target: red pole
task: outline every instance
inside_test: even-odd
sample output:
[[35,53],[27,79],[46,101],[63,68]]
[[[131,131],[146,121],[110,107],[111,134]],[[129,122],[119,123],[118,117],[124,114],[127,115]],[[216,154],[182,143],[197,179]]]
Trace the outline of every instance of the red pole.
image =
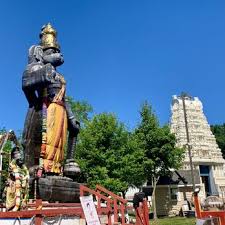
[[136,221],[135,225],[150,225],[149,218],[149,211],[147,203],[147,200],[145,199],[142,200],[144,201],[139,203],[139,207],[137,207],[135,211],[136,211]]
[[122,218],[121,224],[124,225],[125,225],[125,207],[123,203],[121,202],[120,208],[121,212],[121,220]]
[[111,206],[109,201],[107,201],[107,207],[108,211],[107,216],[108,214],[108,225],[112,225],[111,214]]
[[114,223],[117,223],[118,221],[118,212],[117,199],[114,199]]
[[141,213],[142,215],[141,211],[141,207],[140,206],[135,209],[136,215],[136,220],[135,225],[142,225],[142,220],[141,215],[142,217]]
[[202,219],[201,212],[201,208],[198,196],[198,193],[194,193],[194,202],[196,214],[196,218],[200,219],[201,217]]
[[[35,225],[42,225],[42,215],[40,214],[36,214],[35,221]],[[37,210],[41,210],[42,208],[42,199],[36,199],[36,208]]]
[[224,217],[220,217],[220,221],[221,225],[225,225],[225,217],[223,216]]
[[84,190],[82,185],[80,185],[80,196],[84,196]]
[[143,201],[143,217],[145,225],[150,225],[149,218],[149,211],[147,203],[147,201],[145,198]]
[[100,192],[101,191],[97,190],[98,195],[96,196],[97,200],[97,208],[101,208],[101,201]]

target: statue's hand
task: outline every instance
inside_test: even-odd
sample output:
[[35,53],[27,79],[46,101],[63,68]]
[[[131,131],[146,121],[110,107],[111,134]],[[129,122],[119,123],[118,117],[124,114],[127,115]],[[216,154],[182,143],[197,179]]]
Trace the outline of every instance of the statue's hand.
[[45,65],[46,69],[46,80],[50,82],[53,80],[54,80],[54,79],[56,75],[56,71],[54,67],[49,63],[48,63]]
[[78,135],[80,129],[80,125],[79,120],[78,122],[75,118],[71,118],[70,120],[69,118],[69,123],[70,127],[69,125],[70,132],[72,132],[75,136]]
[[76,120],[76,125],[77,129],[80,129],[80,122]]

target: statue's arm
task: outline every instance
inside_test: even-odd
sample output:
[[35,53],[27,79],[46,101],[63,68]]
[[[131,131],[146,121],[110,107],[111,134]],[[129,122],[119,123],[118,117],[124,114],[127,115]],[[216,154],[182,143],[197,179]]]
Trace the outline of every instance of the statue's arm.
[[30,106],[31,108],[37,101],[37,96],[35,91],[39,90],[42,88],[47,87],[47,86],[51,81],[52,80],[55,73],[55,71],[51,65],[49,64],[47,64],[40,67],[40,65],[33,65],[35,66],[28,65],[28,66],[24,72],[23,74],[22,81],[22,88],[24,92]]
[[55,73],[55,71],[51,65],[52,64],[47,64],[40,67],[37,66],[39,65],[34,65],[33,67],[29,68],[29,67],[24,71],[22,79],[22,88],[23,90],[27,88],[34,89],[36,89],[47,86],[51,81]]
[[73,133],[74,136],[78,136],[76,135],[78,134],[80,129],[80,125],[79,121],[77,121],[75,117],[73,112],[72,111],[71,107],[68,100],[67,99],[66,97],[65,101],[65,105],[68,121],[68,126],[69,132]]

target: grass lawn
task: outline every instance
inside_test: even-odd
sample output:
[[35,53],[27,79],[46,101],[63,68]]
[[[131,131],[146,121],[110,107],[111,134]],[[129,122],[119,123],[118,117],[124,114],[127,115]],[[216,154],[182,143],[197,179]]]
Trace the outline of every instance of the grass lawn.
[[150,221],[150,225],[195,225],[196,223],[196,218],[190,218],[178,217],[175,217],[171,218],[160,218],[156,220],[155,221],[151,219]]

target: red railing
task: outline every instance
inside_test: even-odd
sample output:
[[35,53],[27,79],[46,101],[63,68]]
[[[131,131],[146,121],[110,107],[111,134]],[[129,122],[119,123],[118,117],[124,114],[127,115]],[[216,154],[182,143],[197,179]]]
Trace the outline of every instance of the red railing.
[[108,196],[108,198],[112,199],[113,203],[114,218],[114,222],[117,223],[119,219],[119,211],[121,214],[121,224],[124,225],[126,224],[125,215],[125,213],[126,205],[128,201],[122,198],[114,193],[99,185],[96,185],[96,190],[98,193],[102,193],[102,191],[104,195]]
[[[127,206],[128,201],[103,187],[99,185],[96,185],[96,191],[101,194],[102,193],[107,196],[111,199],[113,200],[114,218],[114,223],[118,223],[119,217],[119,212],[121,215],[121,225],[126,225],[128,224],[125,217],[125,210],[132,209],[134,208],[132,207]],[[145,200],[144,198],[143,202],[140,202],[138,207],[135,209],[136,217],[136,225],[148,225],[150,224],[149,219],[149,211],[146,198]]]
[[[105,214],[107,215],[108,223],[108,225],[112,225],[112,221],[111,217],[112,211],[113,211],[111,205],[112,207],[113,201],[111,199],[103,195],[98,192],[87,187],[83,185],[80,185],[80,196],[85,196],[86,193],[91,194],[92,194],[97,202],[97,211],[98,215]],[[106,207],[102,207],[101,204],[103,200],[106,202]]]
[[196,191],[194,194],[194,201],[196,216],[196,218],[201,219],[203,219],[215,217],[219,218],[220,222],[220,225],[225,225],[225,211],[203,211],[201,208],[201,206],[199,200],[198,194]]
[[[76,215],[82,217],[83,213],[82,207],[79,205],[75,203],[48,203],[42,204],[42,200],[40,199],[36,199],[35,209],[24,210],[20,211],[12,212],[13,211],[5,212],[0,212],[0,218],[30,218],[34,217],[35,225],[41,225],[44,217],[50,217],[62,215]],[[56,208],[48,209],[43,209],[43,206],[48,207],[54,207]],[[32,207],[34,207],[34,204],[32,204]],[[62,208],[62,204],[64,208]]]
[[136,209],[136,223],[134,224],[139,225],[150,225],[149,216],[149,211],[147,203],[147,200],[145,199],[144,198],[143,202],[139,203],[139,207],[137,208]]
[[[8,212],[0,212],[0,218],[9,218],[13,219],[20,218],[34,218],[35,225],[41,225],[44,217],[52,217],[62,215],[66,215],[70,216],[75,215],[81,217],[79,218],[84,218],[84,213],[80,203],[48,203],[44,202],[40,199],[36,199],[35,203],[28,204],[28,209],[14,212],[10,211]],[[107,215],[108,225],[118,224],[119,218],[118,214],[121,213],[121,225],[128,225],[125,220],[125,209],[131,208],[126,205],[128,201],[124,199],[110,191],[99,185],[96,186],[96,190],[93,190],[85,186],[80,185],[80,196],[84,196],[91,193],[97,202],[97,206],[96,207],[98,215]],[[147,200],[143,200],[139,205],[138,209],[135,209],[136,213],[136,225],[149,225]],[[106,203],[106,205],[102,207],[102,202]],[[114,215],[114,220],[112,223],[112,215]],[[4,208],[1,205],[0,208]]]

